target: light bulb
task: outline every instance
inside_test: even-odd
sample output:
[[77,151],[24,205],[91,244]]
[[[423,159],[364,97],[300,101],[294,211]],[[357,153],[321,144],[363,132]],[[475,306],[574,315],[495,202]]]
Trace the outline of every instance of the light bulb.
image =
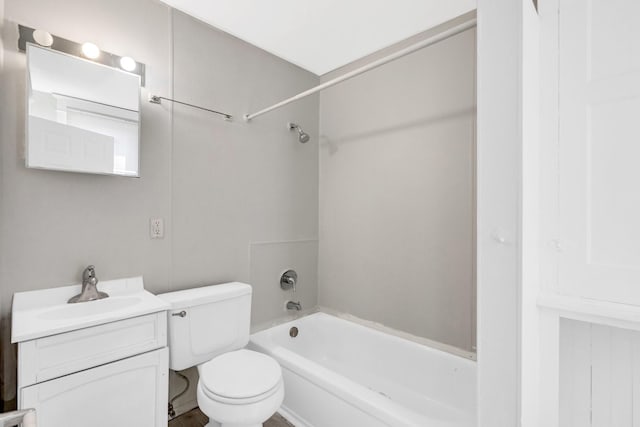
[[40,45],[46,47],[50,47],[53,43],[54,40],[52,35],[51,34],[47,32],[42,30],[37,29],[33,31],[33,39]]
[[128,71],[130,72],[135,70],[137,66],[137,65],[134,59],[130,57],[126,56],[120,58],[120,65],[123,70]]
[[99,57],[101,52],[97,45],[87,42],[82,45],[82,52],[84,56],[90,59],[95,59]]

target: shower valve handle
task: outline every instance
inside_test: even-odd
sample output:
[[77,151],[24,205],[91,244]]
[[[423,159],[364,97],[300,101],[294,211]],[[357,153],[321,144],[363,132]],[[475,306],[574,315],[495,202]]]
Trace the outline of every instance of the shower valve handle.
[[296,272],[292,269],[285,271],[282,275],[280,279],[280,285],[281,289],[286,290],[284,291],[291,290],[296,291],[296,286],[298,277]]

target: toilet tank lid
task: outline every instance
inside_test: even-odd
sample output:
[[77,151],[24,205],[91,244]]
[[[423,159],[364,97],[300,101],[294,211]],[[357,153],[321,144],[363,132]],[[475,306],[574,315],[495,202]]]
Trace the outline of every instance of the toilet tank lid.
[[156,295],[170,304],[172,310],[196,306],[252,294],[252,288],[249,284],[238,282],[232,282],[216,285],[212,285],[172,292]]

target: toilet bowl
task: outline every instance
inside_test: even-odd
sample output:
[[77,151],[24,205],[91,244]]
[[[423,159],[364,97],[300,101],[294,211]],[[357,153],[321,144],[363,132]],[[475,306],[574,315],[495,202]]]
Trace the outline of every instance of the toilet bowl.
[[259,426],[274,414],[282,403],[284,396],[284,391],[281,368],[275,360],[263,354],[247,350],[237,350],[217,357],[197,367],[200,377],[197,388],[197,398],[200,409],[214,421],[209,423],[208,427],[219,427],[237,426],[250,427]]
[[249,339],[251,296],[251,285],[235,282],[168,293],[158,295],[172,306],[168,313],[168,338],[170,358],[169,365],[171,369],[178,371],[194,366],[198,368],[197,400],[201,411],[211,419],[207,427],[258,427],[275,413],[283,402],[284,390],[281,367],[274,359],[264,354],[244,349]]

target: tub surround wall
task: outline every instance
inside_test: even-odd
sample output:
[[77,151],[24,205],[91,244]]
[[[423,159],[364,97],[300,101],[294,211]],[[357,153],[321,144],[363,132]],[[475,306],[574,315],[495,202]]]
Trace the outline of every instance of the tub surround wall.
[[[42,0],[5,0],[4,43],[4,73],[0,83],[0,299],[3,400],[13,400],[15,391],[13,351],[9,343],[11,295],[15,292],[78,283],[84,266],[95,263],[99,279],[144,275],[146,289],[158,293],[213,283],[254,280],[265,288],[254,290],[261,321],[287,316],[283,308],[288,295],[279,288],[279,277],[252,277],[250,242],[284,242],[317,239],[318,97],[312,97],[246,125],[241,115],[318,84],[318,77],[153,0],[67,0],[63,6]],[[131,56],[147,65],[146,86],[142,91],[141,178],[137,179],[26,169],[24,163],[25,56],[17,51],[17,22],[80,42],[91,41],[108,51]],[[162,106],[145,102],[150,93],[171,97],[231,113],[237,118],[227,123],[215,115],[163,102]],[[300,259],[286,258],[286,254],[273,256],[283,268],[315,269],[316,253],[307,251]],[[305,279],[306,291],[299,294],[304,306],[316,306],[316,278],[310,273]],[[303,146],[285,127],[287,121],[299,121],[313,139]],[[149,218],[162,217],[165,223],[165,239],[149,239]]]
[[[310,305],[305,302],[312,301],[317,301],[317,262],[318,244],[317,240],[308,240],[306,241],[284,242],[263,242],[251,244],[250,253],[251,264],[250,283],[254,284],[253,300],[262,302],[258,304],[252,304],[252,331],[261,330],[271,326],[275,323],[281,323],[285,318],[289,320],[302,314],[317,310],[317,304]],[[270,292],[268,281],[273,277],[279,277],[290,268],[294,268],[298,275],[298,279],[295,292],[291,290],[278,293]],[[285,304],[282,300],[283,296],[288,300],[301,302],[302,308],[301,312],[285,310]],[[278,305],[286,317],[275,320],[270,309]]]
[[[475,137],[475,32],[474,28],[322,92],[320,107],[320,204],[319,305],[469,351],[475,346],[474,189]],[[390,53],[392,48],[321,78],[327,80],[379,56]],[[434,30],[407,42],[415,42],[430,35]]]

